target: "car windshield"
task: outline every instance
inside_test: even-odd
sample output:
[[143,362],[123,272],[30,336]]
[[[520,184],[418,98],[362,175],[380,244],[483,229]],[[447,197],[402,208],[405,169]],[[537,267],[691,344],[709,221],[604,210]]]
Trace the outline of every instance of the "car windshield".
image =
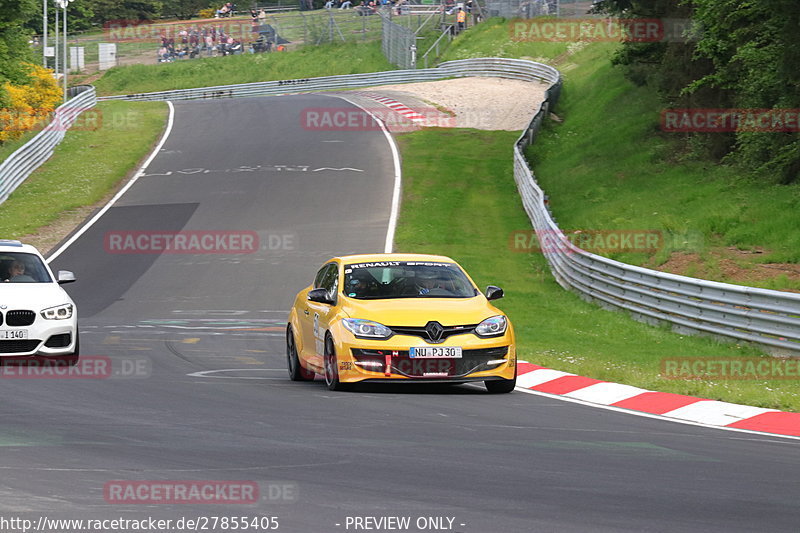
[[48,271],[40,257],[34,254],[19,252],[2,252],[0,255],[0,281],[11,283],[51,283],[52,279]]
[[344,265],[345,281],[342,293],[349,297],[359,299],[424,298],[471,298],[479,293],[464,273],[456,264],[450,263],[409,261],[386,261]]

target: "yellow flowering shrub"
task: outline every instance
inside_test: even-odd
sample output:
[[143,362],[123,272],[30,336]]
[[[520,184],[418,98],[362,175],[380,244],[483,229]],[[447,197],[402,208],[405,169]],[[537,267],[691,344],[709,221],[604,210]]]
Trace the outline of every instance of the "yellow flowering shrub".
[[33,64],[25,64],[29,77],[28,83],[23,85],[15,85],[9,82],[4,83],[2,87],[5,94],[3,99],[7,105],[0,110],[0,143],[19,138],[23,133],[32,129],[39,123],[50,115],[61,102],[62,98],[62,93],[52,75],[52,71]]

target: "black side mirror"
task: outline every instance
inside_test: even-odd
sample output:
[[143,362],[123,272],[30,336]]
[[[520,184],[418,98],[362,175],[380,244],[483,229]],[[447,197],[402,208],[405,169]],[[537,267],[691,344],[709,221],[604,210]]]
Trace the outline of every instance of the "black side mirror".
[[498,299],[503,298],[504,292],[502,288],[496,286],[488,285],[485,294],[487,300],[494,300]]
[[331,299],[329,294],[327,290],[323,288],[312,289],[308,294],[306,298],[310,301],[329,305],[333,305],[334,301]]

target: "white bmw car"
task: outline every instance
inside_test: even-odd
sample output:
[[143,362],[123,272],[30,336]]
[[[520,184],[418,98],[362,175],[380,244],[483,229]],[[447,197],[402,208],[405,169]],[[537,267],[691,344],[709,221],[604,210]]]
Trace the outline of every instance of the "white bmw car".
[[71,356],[75,360],[79,354],[79,342],[77,324],[77,310],[74,302],[60,285],[75,281],[74,273],[60,270],[56,278],[36,247],[9,240],[0,240],[0,357],[17,356]]

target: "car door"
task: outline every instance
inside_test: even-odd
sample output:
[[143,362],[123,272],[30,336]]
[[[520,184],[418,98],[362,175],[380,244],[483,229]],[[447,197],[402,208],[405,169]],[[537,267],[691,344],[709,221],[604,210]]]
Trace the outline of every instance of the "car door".
[[[324,337],[333,306],[316,302],[305,300],[299,319],[303,322],[303,351],[306,359],[315,365],[322,366],[323,362],[322,356],[324,352]],[[324,288],[335,299],[338,286],[338,263],[328,263],[320,269],[315,279],[313,288]]]

